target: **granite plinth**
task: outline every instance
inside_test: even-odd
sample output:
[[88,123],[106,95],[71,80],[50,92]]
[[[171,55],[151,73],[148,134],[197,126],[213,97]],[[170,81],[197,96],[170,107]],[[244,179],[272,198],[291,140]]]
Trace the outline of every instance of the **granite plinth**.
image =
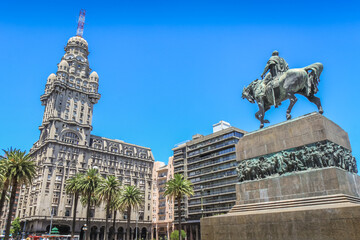
[[317,169],[301,172],[294,173],[277,177],[273,177],[257,180],[239,183],[236,186],[237,200],[237,204],[242,204],[255,203],[302,198],[340,194],[344,194],[356,197],[360,197],[360,177],[357,175],[335,167]]
[[239,161],[265,155],[278,152],[289,149],[327,140],[337,144],[349,150],[351,150],[350,142],[347,133],[339,126],[319,113],[312,113],[294,119],[245,134],[239,141],[236,147],[237,155],[237,160]]
[[325,168],[277,177],[240,183],[236,186],[237,196],[237,203],[228,214],[203,218],[201,222],[201,239],[212,240],[292,240],[352,240],[359,239],[360,233],[360,176],[337,168]]

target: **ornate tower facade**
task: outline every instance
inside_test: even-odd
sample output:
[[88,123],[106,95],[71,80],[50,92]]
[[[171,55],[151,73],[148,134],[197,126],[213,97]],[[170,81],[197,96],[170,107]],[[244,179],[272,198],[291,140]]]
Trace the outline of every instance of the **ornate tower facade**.
[[[100,98],[98,91],[99,81],[98,74],[90,69],[88,58],[89,53],[87,41],[78,35],[69,39],[65,48],[65,53],[58,65],[56,74],[50,74],[45,84],[45,92],[41,97],[41,101],[45,108],[42,123],[40,127],[40,137],[29,152],[38,165],[38,176],[29,187],[22,186],[16,216],[26,220],[26,233],[31,234],[43,234],[49,231],[51,223],[59,229],[61,234],[69,234],[71,231],[74,200],[72,195],[67,194],[65,190],[66,180],[78,173],[84,172],[88,169],[96,167],[102,176],[114,175],[125,185],[135,185],[143,192],[144,204],[139,210],[131,214],[132,226],[132,234],[136,235],[135,227],[138,227],[137,235],[147,240],[151,237],[152,202],[152,171],[154,159],[151,149],[122,141],[91,135],[93,110],[94,106]],[[104,204],[91,210],[92,225],[88,227],[92,240],[100,240],[104,239],[106,217],[111,221],[113,216],[105,216]],[[108,229],[112,237],[120,240],[124,239],[127,217],[125,213],[118,213],[115,228]],[[77,211],[76,234],[83,236],[82,228],[86,218],[86,210],[79,202]]]
[[88,48],[88,43],[82,37],[76,36],[70,38],[65,48],[65,53],[60,62],[56,74],[49,74],[45,88],[45,92],[41,97],[41,102],[45,107],[42,125],[40,126],[41,134],[39,144],[43,144],[46,141],[63,141],[79,145],[89,146],[90,140],[90,133],[92,129],[92,121],[93,107],[101,97],[98,92],[99,76],[94,70],[90,75],[91,70],[89,66],[88,57],[89,53]]

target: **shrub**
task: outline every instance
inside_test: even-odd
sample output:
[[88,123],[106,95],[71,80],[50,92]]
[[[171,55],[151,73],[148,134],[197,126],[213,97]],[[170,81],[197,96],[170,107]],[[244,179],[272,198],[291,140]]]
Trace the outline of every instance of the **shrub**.
[[[172,232],[170,236],[170,240],[178,240],[179,238],[179,232],[180,231],[176,230]],[[185,239],[186,238],[186,234],[184,230],[181,230],[181,235],[182,239]]]

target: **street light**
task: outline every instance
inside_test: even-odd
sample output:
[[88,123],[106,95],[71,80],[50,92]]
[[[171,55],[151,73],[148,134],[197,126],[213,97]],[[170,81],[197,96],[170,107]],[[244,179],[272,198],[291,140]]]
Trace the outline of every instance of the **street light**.
[[84,231],[85,239],[87,235],[86,236],[86,232],[88,229],[87,224],[85,223],[82,228],[82,230]]
[[22,239],[25,239],[25,235],[26,223],[26,213],[24,216],[25,220],[23,230]]
[[49,232],[49,235],[51,235],[51,232],[53,220],[53,208],[49,208],[51,215],[51,220]]

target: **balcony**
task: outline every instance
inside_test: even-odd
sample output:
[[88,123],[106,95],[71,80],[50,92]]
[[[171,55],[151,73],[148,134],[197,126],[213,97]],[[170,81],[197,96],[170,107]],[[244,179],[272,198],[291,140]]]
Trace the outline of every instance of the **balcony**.
[[216,187],[228,185],[232,185],[236,183],[238,183],[238,179],[233,179],[235,180],[224,180],[220,181],[220,180],[216,182],[212,182],[201,185],[202,184],[197,184],[194,186],[194,190],[196,191],[201,190],[201,186],[203,186],[204,189],[214,188]]
[[188,153],[188,157],[190,157],[205,153],[219,149],[230,145],[236,144],[239,140],[237,139],[230,139],[232,140],[227,140],[227,141],[206,147],[200,149],[192,152]]
[[230,169],[234,169],[239,164],[235,161],[231,161],[233,162],[228,163],[218,166],[203,169],[191,172],[188,173],[188,177],[191,178],[198,176],[204,175],[210,173],[214,174],[214,173],[225,170]]
[[211,160],[200,163],[193,164],[188,166],[187,170],[192,170],[201,169],[207,166],[217,165],[217,164],[234,160],[236,160],[236,154],[234,153],[229,155],[219,157]]
[[227,212],[233,207],[231,206],[226,206],[224,207],[217,207],[213,208],[203,209],[203,211],[200,209],[193,209],[189,210],[189,215],[202,213],[202,212],[206,213],[210,212],[214,212],[218,213],[223,212]]
[[[206,205],[212,203],[219,203],[231,201],[236,201],[236,196],[227,197],[223,197],[219,196],[218,198],[212,199],[203,199],[203,205]],[[189,202],[189,206],[201,205],[201,199],[193,201],[191,201]]]
[[232,177],[237,176],[237,174],[236,170],[232,170],[224,172],[219,172],[215,174],[212,175],[214,176],[204,177],[199,177],[191,179],[190,181],[195,184],[195,183],[197,184],[201,182],[204,182],[213,180],[217,180],[223,178]]
[[234,187],[233,189],[229,189],[217,191],[216,190],[214,191],[203,191],[203,193],[199,192],[197,192],[190,198],[193,199],[201,197],[207,197],[207,196],[223,194],[230,193],[235,193],[236,191]]
[[235,152],[235,147],[230,147],[214,153],[209,154],[199,157],[200,156],[191,158],[190,157],[187,161],[189,168],[192,164],[196,164],[200,162],[204,162],[204,161],[208,160],[217,156],[220,156],[225,155],[232,152]]

